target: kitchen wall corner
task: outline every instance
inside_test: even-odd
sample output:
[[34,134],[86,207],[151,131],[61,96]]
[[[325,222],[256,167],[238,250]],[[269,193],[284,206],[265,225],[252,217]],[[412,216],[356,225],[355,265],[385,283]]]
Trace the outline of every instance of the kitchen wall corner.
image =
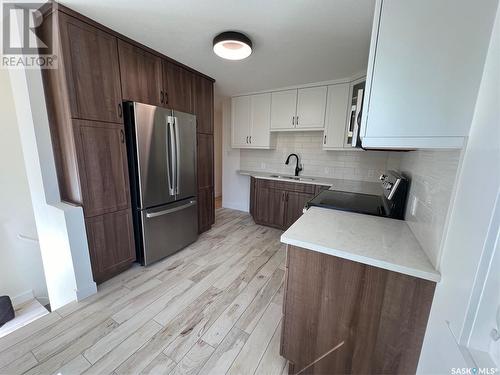
[[421,150],[389,155],[387,165],[389,169],[397,169],[411,179],[410,190],[408,196],[405,219],[434,266],[439,269],[439,263],[442,240],[451,199],[461,155],[461,149],[453,150]]

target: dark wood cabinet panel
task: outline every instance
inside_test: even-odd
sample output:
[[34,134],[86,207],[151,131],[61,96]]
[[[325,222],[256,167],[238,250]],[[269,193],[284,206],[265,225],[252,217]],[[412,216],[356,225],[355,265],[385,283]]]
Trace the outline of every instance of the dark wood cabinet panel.
[[214,185],[214,142],[213,135],[203,134],[197,134],[197,168],[198,188],[204,188],[209,187]]
[[215,220],[214,183],[214,144],[213,135],[199,133],[197,136],[197,169],[198,191],[198,210],[199,232],[201,233],[209,229]]
[[71,117],[82,119],[115,122],[122,122],[121,101],[121,92],[117,45],[117,38],[64,13],[59,13],[59,23],[61,39],[61,47],[63,58],[62,64],[67,76],[68,93],[71,110]]
[[78,155],[80,175],[82,186],[83,204],[85,216],[88,217],[125,209],[130,207],[128,169],[123,126],[119,125],[111,126],[105,123],[75,120],[73,124]]
[[256,198],[255,193],[256,195],[256,179],[253,177],[251,177],[250,180],[250,194],[249,211],[252,216],[255,217],[255,212]]
[[318,185],[259,179],[252,178],[250,188],[250,212],[257,224],[266,225],[286,230],[302,215],[305,203],[314,197],[323,187]]
[[201,76],[195,76],[193,79],[193,110],[197,117],[197,132],[199,133],[214,134],[213,119],[213,112],[214,108],[213,99],[213,82]]
[[128,268],[132,262],[136,259],[131,211],[131,209],[125,210],[98,216],[86,219],[86,227],[89,244],[90,255],[94,280],[99,283],[108,279]]
[[295,192],[286,192],[286,198],[285,196],[286,206],[285,221],[284,225],[285,229],[289,228],[303,213],[303,209],[306,203],[307,202],[314,197],[314,194]]
[[257,179],[255,189],[255,197],[256,203],[254,209],[255,213],[254,218],[255,222],[262,225],[266,225],[282,229],[285,223],[285,200],[286,192],[282,190],[277,189],[268,186],[267,181],[263,180]]
[[192,93],[193,87],[193,73],[182,67],[169,61],[163,60],[162,64],[163,68],[163,81],[166,92],[165,101],[165,105],[169,108],[183,112],[193,113],[193,97]]
[[164,88],[162,84],[162,60],[161,58],[135,46],[119,39],[118,46],[123,99],[133,101],[154,105],[164,105]]
[[199,233],[207,231],[211,226],[214,222],[215,218],[214,203],[214,187],[206,187],[198,190],[198,221]]
[[307,374],[358,374],[377,373],[406,374],[415,373],[434,292],[435,283],[379,268],[292,246],[287,246],[287,265],[281,347],[281,354],[292,363],[292,371],[298,372],[342,342],[342,346],[303,372]]

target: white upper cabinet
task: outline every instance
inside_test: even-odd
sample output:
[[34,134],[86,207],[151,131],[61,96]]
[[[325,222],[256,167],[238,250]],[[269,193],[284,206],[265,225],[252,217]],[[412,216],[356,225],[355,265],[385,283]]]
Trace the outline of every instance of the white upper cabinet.
[[327,94],[327,86],[321,86],[317,87],[303,88],[272,92],[271,97],[271,131],[306,130],[323,130],[324,126]]
[[327,98],[327,86],[321,86],[319,87],[315,87],[298,89],[297,102],[297,109],[295,123],[295,128],[312,129],[323,129],[325,122],[325,114]]
[[249,145],[250,127],[250,96],[241,96],[237,97],[233,97],[232,100],[231,110],[231,114],[232,146],[233,148],[237,148],[244,147]]
[[417,1],[377,0],[369,58],[361,134],[363,147],[374,148],[450,148],[461,147],[469,131],[497,4],[496,0],[475,1],[461,0],[423,0]]
[[268,148],[272,147],[270,130],[271,110],[271,94],[269,93],[251,95],[251,120],[250,145],[251,147]]
[[235,97],[232,98],[231,118],[232,148],[246,148],[269,149],[275,147],[274,140],[270,131],[271,105],[271,93],[263,93],[265,94],[250,95]]
[[271,130],[280,130],[293,129],[295,126],[295,120],[297,104],[297,89],[292,89],[294,90],[279,91],[271,93]]
[[345,83],[343,84],[337,84],[328,86],[328,88],[325,127],[323,141],[323,149],[327,150],[332,149],[332,150],[345,148],[346,139],[346,131],[348,123],[348,116],[350,105],[349,95],[350,93],[350,83]]

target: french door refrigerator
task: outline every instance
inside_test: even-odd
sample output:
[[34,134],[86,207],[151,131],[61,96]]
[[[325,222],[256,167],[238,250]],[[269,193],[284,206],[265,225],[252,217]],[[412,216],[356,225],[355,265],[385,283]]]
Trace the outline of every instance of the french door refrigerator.
[[141,264],[147,265],[174,253],[196,240],[198,236],[196,162],[196,119],[194,115],[136,102],[124,103],[125,126],[127,135],[127,150],[130,174],[132,205],[137,254]]

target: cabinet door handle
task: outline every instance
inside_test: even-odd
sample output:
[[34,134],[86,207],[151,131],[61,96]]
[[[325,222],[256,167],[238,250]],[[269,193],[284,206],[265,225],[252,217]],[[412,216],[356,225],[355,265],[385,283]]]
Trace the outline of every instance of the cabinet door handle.
[[167,104],[168,104],[169,100],[168,102],[168,95],[167,91],[165,91],[164,96],[164,103]]
[[249,143],[251,144],[252,137],[250,135],[249,138]]
[[296,116],[296,118],[295,125],[298,126],[299,122],[299,116]]
[[164,103],[164,93],[162,89],[160,92],[160,103],[164,104],[162,103]]
[[122,117],[122,113],[123,115],[122,110],[122,105],[120,102],[118,105],[118,114],[121,119]]
[[123,129],[120,129],[120,135],[121,143],[125,143],[124,134],[124,133]]
[[326,144],[327,135],[324,135],[324,144]]
[[294,127],[295,123],[295,116],[293,116],[292,119],[292,124]]
[[246,136],[246,142],[248,145],[248,136]]

